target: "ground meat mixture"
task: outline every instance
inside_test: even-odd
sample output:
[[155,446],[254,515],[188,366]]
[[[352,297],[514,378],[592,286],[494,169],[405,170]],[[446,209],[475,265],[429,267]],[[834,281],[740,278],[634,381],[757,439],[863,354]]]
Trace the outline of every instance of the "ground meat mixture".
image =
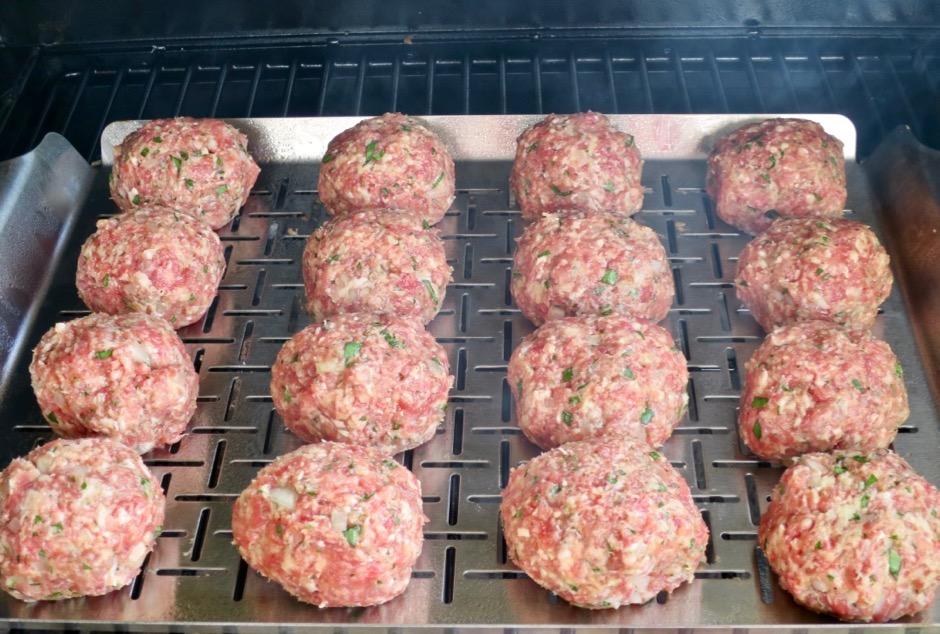
[[571,441],[603,437],[639,437],[655,447],[661,445],[678,425],[688,406],[686,360],[676,347],[670,334],[659,326],[626,316],[612,315],[606,317],[582,316],[550,321],[522,340],[513,352],[507,371],[516,406],[517,423],[529,439],[545,450]]
[[675,295],[674,281],[665,250],[656,234],[650,229],[621,214],[601,212],[564,212],[548,214],[526,227],[518,242],[513,259],[512,294],[516,304],[527,318],[536,325],[566,316],[624,314],[656,322],[667,315]]
[[205,314],[215,297],[225,269],[224,253],[220,239],[207,225],[189,216],[163,208],[148,208],[97,221],[97,231],[84,242],[78,263],[76,282],[80,297],[92,311],[113,314],[141,312],[165,318],[176,328],[196,322]]
[[420,219],[433,224],[442,219],[455,197],[455,172],[453,159],[442,141],[419,120],[400,114],[387,113],[381,116],[365,120],[334,138],[329,144],[320,166],[318,189],[321,201],[331,214],[339,216],[374,208],[412,212]]
[[384,603],[406,590],[413,566],[422,548],[422,527],[427,520],[423,514],[420,483],[412,473],[374,448],[326,442],[304,447],[280,457],[261,471],[234,503],[232,519],[233,539],[243,559],[255,570],[279,584],[298,600],[324,607],[368,606]]
[[771,119],[746,126],[717,140],[708,158],[708,172],[706,178],[706,190],[715,203],[717,214],[728,223],[753,234],[763,231],[776,217],[836,217],[842,215],[847,195],[843,142],[828,134],[816,122],[797,119]]
[[876,236],[866,225],[846,219],[793,218],[778,220],[744,247],[739,257],[735,283],[738,297],[767,332],[778,326],[806,320],[828,320],[847,327],[869,328],[873,323],[879,307],[888,296],[892,285],[889,257]]
[[143,453],[157,446],[174,443],[181,438],[196,408],[199,385],[198,376],[180,339],[166,320],[143,314],[119,315],[93,314],[86,317],[57,324],[43,336],[34,351],[30,371],[33,386],[41,411],[55,433],[63,437],[106,436]]
[[325,440],[374,446],[390,454],[416,447],[432,437],[442,421],[452,380],[446,350],[420,325],[407,318],[354,314],[338,315],[308,327],[293,336],[282,348],[272,369],[271,392],[275,407],[289,429],[309,443]]
[[745,384],[740,403],[739,427],[746,444],[759,456],[770,459],[785,459],[805,453],[841,449],[861,451],[872,451],[885,448],[894,440],[898,428],[909,416],[908,399],[901,364],[886,343],[877,339],[866,330],[844,328],[829,322],[811,321],[776,329],[767,337],[748,362]]
[[133,581],[161,531],[165,513],[165,498],[158,481],[132,449],[109,439],[89,438],[74,440],[58,439],[35,449],[24,458],[15,459],[0,475],[0,581],[4,590],[18,599],[31,601],[102,595],[125,586]]
[[128,135],[122,143],[114,147],[114,161],[110,183],[112,198],[123,212],[156,205],[170,207],[179,213],[196,217],[216,230],[228,223],[245,203],[261,170],[248,152],[246,135],[221,120],[181,117],[173,119],[159,119],[146,122],[142,127]]
[[517,149],[509,183],[525,219],[535,219],[544,214],[562,210],[615,211],[628,215],[636,213],[642,206],[644,191],[640,181],[643,162],[632,135],[615,129],[605,115],[589,112],[570,115],[551,115],[522,133],[517,140]]
[[843,452],[806,454],[786,471],[772,494],[770,505],[762,517],[758,533],[759,543],[781,584],[801,604],[814,611],[829,613],[846,621],[883,622],[914,614],[932,603],[940,580],[940,493],[894,452],[884,450],[872,453]]
[[641,604],[654,598],[660,591],[670,591],[693,578],[697,566],[704,561],[709,532],[693,501],[688,485],[663,456],[638,439],[625,438],[572,442],[553,449],[514,469],[503,493],[500,513],[509,557],[536,582],[574,605],[590,608],[615,608],[625,604]]
[[382,209],[348,215],[324,223],[309,238],[303,256],[303,272],[308,311],[314,322],[339,313],[356,312],[387,314],[418,319],[425,324],[435,317],[443,301],[446,288],[451,279],[451,268],[447,263],[443,244],[436,230],[422,225],[409,215],[389,214]]

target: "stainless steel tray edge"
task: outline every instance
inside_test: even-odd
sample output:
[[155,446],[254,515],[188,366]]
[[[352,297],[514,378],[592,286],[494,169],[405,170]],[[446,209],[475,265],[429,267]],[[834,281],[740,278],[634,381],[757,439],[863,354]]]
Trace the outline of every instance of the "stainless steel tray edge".
[[[507,183],[515,136],[538,117],[429,117],[425,120],[449,142],[458,164],[458,199],[440,226],[455,275],[441,312],[429,327],[447,349],[458,378],[445,426],[429,444],[401,457],[422,480],[429,523],[424,550],[408,592],[382,607],[358,610],[322,610],[300,604],[243,566],[230,542],[230,504],[262,464],[299,445],[273,412],[267,391],[268,369],[282,341],[308,323],[303,309],[299,262],[305,236],[324,218],[315,194],[317,162],[329,139],[359,119],[235,120],[261,148],[262,177],[236,224],[221,231],[230,264],[211,318],[180,331],[201,373],[200,405],[188,436],[177,446],[145,457],[169,492],[168,528],[134,587],[102,598],[28,605],[0,596],[0,622],[33,628],[56,626],[132,629],[243,630],[344,628],[574,628],[829,629],[846,632],[849,627],[799,608],[760,570],[754,553],[756,522],[781,468],[753,458],[736,436],[736,404],[744,364],[764,334],[735,298],[732,281],[737,254],[748,238],[717,220],[702,190],[707,137],[762,116],[620,116],[611,117],[624,129],[634,132],[647,159],[643,180],[648,192],[639,219],[661,236],[679,282],[680,296],[665,323],[687,355],[692,373],[690,414],[663,451],[688,481],[713,533],[708,562],[695,582],[674,592],[665,602],[613,611],[586,611],[569,606],[533,584],[505,560],[497,516],[499,492],[510,467],[537,454],[515,427],[504,369],[512,348],[532,327],[514,308],[506,288],[513,244],[522,224],[509,198]],[[935,458],[940,428],[899,293],[894,291],[875,327],[904,360],[914,413],[896,447],[936,484],[940,480]],[[29,418],[12,424],[11,444],[24,448],[49,437],[36,408],[0,402],[0,414],[12,408]],[[864,170],[852,160],[848,166],[851,213],[862,221],[873,223],[872,196]],[[854,129],[845,117],[809,115],[845,141],[847,158],[855,158]],[[106,205],[106,171],[97,176],[84,216],[115,212]],[[120,138],[140,122],[121,122],[105,129],[102,149]],[[53,298],[63,319],[82,313],[77,297]],[[906,625],[940,624],[940,610],[935,606]]]

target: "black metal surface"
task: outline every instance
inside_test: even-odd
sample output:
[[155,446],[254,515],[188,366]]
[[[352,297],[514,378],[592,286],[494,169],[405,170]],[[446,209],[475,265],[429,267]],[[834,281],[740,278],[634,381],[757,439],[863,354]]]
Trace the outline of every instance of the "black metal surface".
[[930,38],[841,38],[589,39],[497,39],[485,41],[425,41],[417,34],[413,43],[362,45],[335,44],[256,46],[250,41],[205,46],[38,49],[33,63],[20,51],[23,70],[0,105],[0,160],[30,151],[48,131],[60,132],[91,161],[97,159],[100,131],[110,121],[180,115],[234,117],[367,115],[396,110],[414,114],[499,114],[569,112],[589,109],[611,113],[761,113],[794,112],[839,113],[851,118],[859,133],[860,156],[867,156],[890,130],[904,123],[924,142],[940,142],[936,114],[938,49]]

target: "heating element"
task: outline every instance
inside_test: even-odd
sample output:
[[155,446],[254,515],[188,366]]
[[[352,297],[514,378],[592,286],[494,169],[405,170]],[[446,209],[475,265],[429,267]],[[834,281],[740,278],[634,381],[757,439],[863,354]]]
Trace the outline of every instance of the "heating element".
[[[499,496],[512,468],[538,453],[516,427],[506,369],[513,348],[533,327],[516,309],[508,290],[514,241],[523,227],[507,186],[515,135],[540,117],[427,117],[451,149],[457,162],[457,200],[439,226],[454,273],[441,312],[428,328],[446,348],[456,378],[445,423],[429,443],[398,458],[421,479],[427,517],[424,548],[407,593],[385,605],[367,609],[319,609],[301,604],[245,566],[231,542],[231,503],[265,463],[301,445],[275,413],[268,390],[270,367],[282,343],[307,324],[299,262],[306,238],[325,217],[315,192],[318,161],[331,137],[355,122],[353,118],[240,120],[262,165],[262,175],[243,212],[222,233],[228,267],[218,298],[203,321],[179,331],[200,374],[199,406],[188,435],[175,446],[145,456],[169,497],[165,529],[141,576],[128,589],[103,597],[28,605],[0,595],[0,619],[30,627],[49,625],[195,628],[202,625],[248,629],[272,624],[317,627],[327,625],[547,627],[706,627],[810,626],[836,623],[798,607],[777,585],[756,547],[756,525],[782,469],[751,455],[737,436],[736,409],[745,363],[764,335],[734,295],[735,258],[748,238],[719,220],[703,191],[705,150],[714,136],[745,121],[735,116],[618,116],[614,123],[634,133],[647,161],[642,175],[647,194],[638,220],[654,229],[666,247],[676,283],[677,298],[664,324],[689,362],[689,413],[662,451],[687,481],[712,535],[696,581],[645,606],[595,611],[574,608],[533,583],[508,561],[498,519]],[[935,484],[940,476],[932,451],[940,442],[940,429],[908,322],[896,289],[874,327],[903,360],[913,413],[894,447]],[[74,260],[96,217],[117,211],[107,198],[108,146],[137,124],[112,125],[104,131],[105,166],[99,170],[32,338],[54,322],[86,313],[74,291]],[[23,380],[28,354],[16,366],[9,394],[0,405],[12,456],[52,437]],[[850,216],[873,224],[872,196],[862,169],[854,161],[854,128],[842,117],[814,116],[846,143]],[[940,624],[940,608],[934,606],[913,622]]]

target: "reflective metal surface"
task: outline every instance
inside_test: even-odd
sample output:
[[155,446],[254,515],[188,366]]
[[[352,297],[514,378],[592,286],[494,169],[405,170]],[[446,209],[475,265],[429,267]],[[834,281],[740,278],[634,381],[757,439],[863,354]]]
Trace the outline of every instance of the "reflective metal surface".
[[[666,247],[677,283],[677,300],[663,325],[672,332],[691,369],[689,414],[662,450],[688,482],[712,533],[706,560],[694,582],[649,605],[595,612],[571,607],[535,585],[507,560],[498,520],[500,492],[512,467],[538,453],[516,428],[505,368],[514,345],[533,328],[514,307],[508,289],[514,240],[523,226],[506,187],[516,135],[539,117],[499,117],[430,117],[425,120],[449,143],[457,161],[457,199],[440,226],[455,275],[441,312],[428,327],[448,350],[456,378],[446,422],[429,444],[398,457],[422,480],[427,524],[425,545],[407,593],[385,605],[367,609],[321,609],[301,604],[244,566],[231,543],[231,503],[263,464],[300,445],[274,412],[268,389],[270,366],[283,342],[306,324],[300,263],[305,238],[325,217],[316,197],[317,161],[330,138],[357,119],[233,120],[248,132],[263,168],[256,190],[234,225],[221,230],[229,265],[217,301],[205,320],[180,331],[201,375],[200,404],[189,433],[177,446],[145,456],[167,491],[169,506],[165,530],[134,586],[106,597],[28,605],[0,595],[0,618],[21,625],[175,629],[351,626],[470,626],[571,628],[586,626],[698,628],[807,627],[838,624],[794,605],[755,555],[756,525],[781,468],[751,456],[736,433],[736,408],[745,363],[764,334],[736,299],[732,283],[737,255],[748,238],[717,219],[703,192],[705,151],[712,136],[756,116],[612,116],[621,128],[634,133],[646,159],[643,180],[648,192],[638,220],[656,230]],[[904,364],[913,413],[895,447],[934,483],[940,483],[936,458],[940,427],[899,291],[895,290],[874,326],[876,334],[888,340]],[[21,388],[0,404],[13,455],[50,436],[22,378],[28,358],[12,369]],[[74,252],[92,229],[94,216],[116,211],[107,198],[107,169],[99,172],[72,240]],[[872,197],[862,167],[849,160],[849,207],[853,218],[873,223]],[[48,298],[53,311],[44,322],[73,317],[83,310],[69,279],[75,268],[63,265],[55,275],[62,292]],[[847,158],[854,159],[854,128],[839,116],[810,116],[845,141]],[[105,147],[122,138],[135,122],[110,125],[103,134]],[[940,624],[940,610],[935,606],[910,623]]]

